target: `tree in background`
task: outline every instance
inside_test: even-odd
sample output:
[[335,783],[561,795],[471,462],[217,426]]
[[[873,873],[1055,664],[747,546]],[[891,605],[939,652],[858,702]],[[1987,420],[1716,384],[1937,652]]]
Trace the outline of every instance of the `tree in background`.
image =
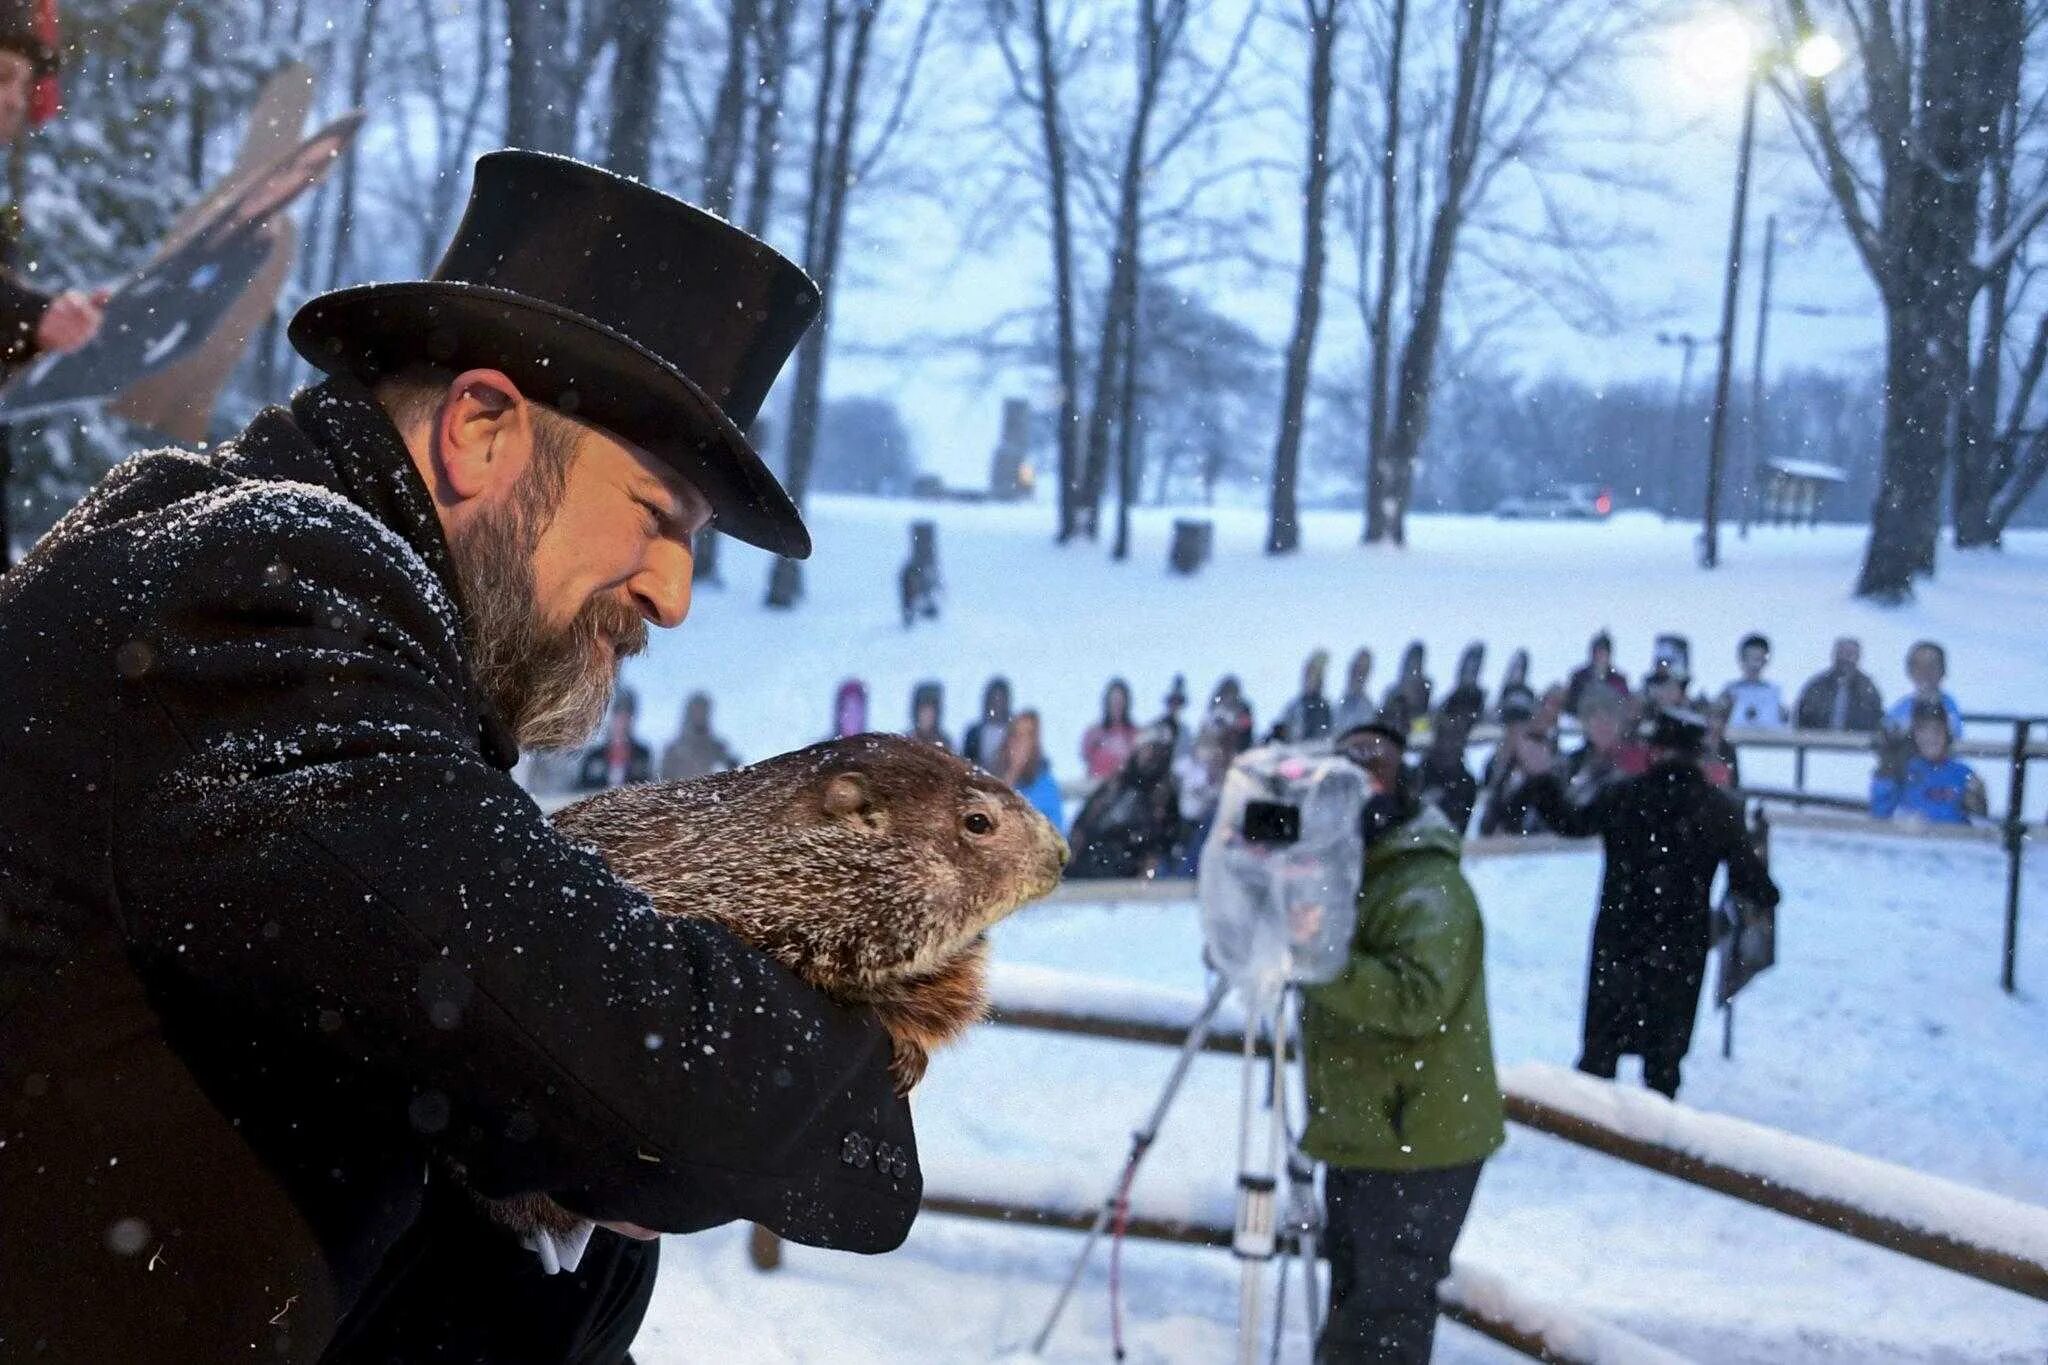
[[[1886,326],[1883,470],[1857,594],[1886,603],[1907,600],[1915,579],[1933,574],[1950,450],[1971,389],[1970,316],[1979,295],[2048,211],[2048,191],[2017,209],[2005,204],[2003,231],[1987,242],[1984,192],[2019,76],[2026,21],[2023,0],[1785,0],[1780,15],[1784,41],[1825,29],[1853,47],[1854,58],[1829,82],[1781,77],[1780,87],[1854,248],[1878,290]],[[1973,451],[1962,486],[1973,505],[1969,537],[1983,537],[1988,481]]]
[[[1612,63],[1623,42],[1640,29],[1648,7],[1626,0],[1391,0],[1369,32],[1361,102],[1380,108],[1378,136],[1368,143],[1379,178],[1377,211],[1355,206],[1352,219],[1361,257],[1360,304],[1372,343],[1365,445],[1365,541],[1402,543],[1418,457],[1425,439],[1458,268],[1477,228],[1521,244],[1517,253],[1482,253],[1481,263],[1512,288],[1524,308],[1533,300],[1578,321],[1611,315],[1597,267],[1601,250],[1620,239],[1593,216],[1565,214],[1547,182],[1590,175],[1558,145],[1553,129],[1562,111],[1598,108],[1610,99]],[[1483,209],[1509,197],[1536,223],[1484,223]]]
[[1326,207],[1331,174],[1329,143],[1335,93],[1334,56],[1340,28],[1342,0],[1302,0],[1309,56],[1305,93],[1307,137],[1303,193],[1303,242],[1293,332],[1285,354],[1281,408],[1270,489],[1269,526],[1265,549],[1270,554],[1290,553],[1299,547],[1297,481],[1314,343],[1320,318],[1323,277],[1326,264]]
[[[818,34],[803,261],[823,293],[819,316],[800,343],[793,380],[783,482],[793,500],[801,509],[816,452],[829,340],[833,292],[852,191],[870,178],[902,125],[937,12],[938,0],[928,0],[909,39],[899,70],[895,97],[871,135],[863,122],[872,112],[863,100],[873,42],[886,0],[825,0]],[[801,564],[778,556],[772,568],[765,602],[771,607],[792,608],[802,597]]]

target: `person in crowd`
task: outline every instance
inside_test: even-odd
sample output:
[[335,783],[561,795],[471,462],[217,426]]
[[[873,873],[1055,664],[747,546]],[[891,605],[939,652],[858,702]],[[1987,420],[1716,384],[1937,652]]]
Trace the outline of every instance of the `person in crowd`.
[[1726,790],[1734,790],[1740,786],[1739,754],[1736,747],[1728,737],[1732,709],[1726,700],[1718,700],[1705,708],[1703,714],[1708,726],[1701,759],[1701,771],[1711,786]]
[[1922,640],[1914,644],[1906,655],[1905,668],[1911,687],[1910,694],[1897,700],[1886,713],[1885,728],[1902,735],[1909,733],[1916,703],[1932,702],[1940,706],[1949,719],[1952,740],[1963,738],[1963,722],[1960,709],[1955,699],[1943,686],[1946,678],[1946,655],[1944,647],[1934,641]]
[[1189,698],[1183,674],[1175,674],[1168,691],[1163,700],[1164,711],[1156,724],[1164,728],[1171,737],[1173,749],[1177,757],[1186,752],[1191,741],[1184,715]]
[[1371,1361],[1427,1365],[1440,1308],[1436,1299],[1486,1161],[1504,1142],[1503,1108],[1490,1030],[1481,908],[1460,867],[1461,839],[1438,810],[1419,798],[1401,764],[1405,736],[1379,726],[1349,731],[1338,743],[1372,774],[1374,789],[1362,818],[1366,855],[1349,958],[1341,976],[1303,989],[1302,1026],[1309,1118],[1301,1147],[1325,1166],[1325,1249],[1331,1269],[1327,1319],[1315,1348],[1318,1365]]
[[1530,656],[1528,649],[1518,648],[1510,655],[1490,716],[1496,724],[1502,723],[1501,714],[1502,703],[1512,692],[1529,691]]
[[1607,785],[1582,806],[1571,803],[1548,748],[1531,735],[1518,740],[1520,765],[1532,775],[1525,796],[1555,831],[1573,837],[1601,836],[1605,863],[1589,969],[1579,1070],[1611,1080],[1624,1053],[1642,1056],[1646,1085],[1675,1098],[1694,1025],[1710,940],[1710,893],[1718,868],[1727,865],[1731,889],[1764,906],[1776,906],[1780,894],[1750,840],[1740,800],[1709,785],[1699,766],[1708,726],[1696,712],[1663,709],[1654,716],[1650,742],[1656,757],[1645,774]]
[[1174,759],[1173,771],[1178,787],[1182,834],[1179,852],[1173,863],[1173,876],[1194,876],[1198,871],[1201,852],[1214,821],[1230,760],[1228,739],[1217,727],[1205,726],[1185,752]]
[[1778,684],[1763,677],[1772,652],[1768,638],[1757,632],[1743,637],[1738,649],[1740,676],[1724,688],[1718,702],[1728,711],[1730,726],[1741,729],[1782,729],[1789,725],[1790,719]]
[[586,752],[579,767],[576,787],[580,791],[589,792],[651,781],[653,776],[650,747],[635,737],[633,731],[637,710],[637,698],[630,690],[620,689],[614,697],[601,741]]
[[1888,819],[1898,815],[1932,824],[1965,824],[1988,817],[1988,802],[1982,779],[1966,764],[1953,756],[1949,716],[1939,701],[1917,701],[1905,736],[1888,740],[1871,786],[1870,808],[1873,816]]
[[1081,752],[1086,773],[1091,782],[1100,782],[1112,776],[1121,768],[1135,746],[1138,729],[1131,719],[1131,690],[1122,678],[1110,680],[1104,692],[1101,718],[1084,733]]
[[[811,544],[800,514],[742,433],[821,302],[805,272],[752,236],[646,186],[564,158],[505,150],[476,162],[468,207],[433,279],[354,287],[307,301],[287,329],[298,354],[326,375],[210,452],[154,451],[124,461],[0,583],[0,659],[0,710],[10,725],[0,800],[0,1357],[62,1361],[624,1361],[654,1289],[661,1234],[751,1221],[807,1245],[880,1253],[908,1236],[920,1181],[911,1110],[890,1077],[890,1039],[872,1010],[835,1004],[710,920],[657,915],[588,848],[561,836],[510,777],[521,749],[580,745],[603,722],[621,663],[690,614],[693,539],[708,523],[771,554],[803,559]],[[549,1265],[484,1213],[473,1193],[549,1192],[599,1225]],[[856,1169],[843,1158],[851,1134],[890,1158]]]
[[1844,636],[1834,642],[1831,666],[1808,681],[1797,696],[1794,719],[1799,728],[1866,733],[1877,731],[1883,724],[1884,710],[1881,695],[1873,680],[1860,669],[1860,643],[1856,638]]
[[1381,708],[1383,712],[1398,703],[1411,723],[1426,719],[1430,715],[1433,685],[1426,671],[1426,650],[1422,641],[1414,640],[1404,650],[1397,678],[1383,698]]
[[1630,690],[1627,677],[1613,666],[1613,641],[1609,632],[1603,629],[1594,635],[1589,642],[1586,662],[1571,674],[1566,686],[1565,709],[1574,716],[1579,716],[1588,696],[1596,691],[1606,691],[1625,698]]
[[1453,687],[1438,706],[1438,720],[1447,712],[1459,716],[1470,715],[1474,724],[1485,709],[1485,692],[1479,681],[1484,666],[1485,644],[1476,641],[1469,644],[1461,653]]
[[1519,746],[1525,737],[1536,736],[1549,748],[1554,731],[1538,722],[1538,700],[1524,687],[1501,698],[1502,740],[1489,760],[1483,782],[1478,831],[1481,836],[1534,834],[1546,830],[1541,815],[1522,798],[1528,775],[1519,760]]
[[1226,675],[1216,685],[1203,727],[1216,727],[1223,736],[1231,759],[1253,746],[1254,721],[1252,708],[1243,695],[1241,685],[1236,675]]
[[1673,659],[1659,659],[1643,680],[1642,706],[1645,713],[1652,716],[1660,709],[1683,709],[1689,705],[1690,679],[1681,661]]
[[1179,790],[1172,769],[1171,738],[1158,727],[1147,727],[1123,769],[1092,792],[1075,821],[1069,837],[1073,855],[1066,874],[1072,879],[1152,877],[1168,866],[1181,839]]
[[1645,770],[1649,761],[1648,749],[1628,734],[1632,708],[1630,699],[1616,696],[1609,688],[1592,689],[1582,698],[1579,718],[1583,737],[1580,746],[1565,760],[1564,775],[1568,797],[1576,804],[1584,804],[1609,783]]
[[865,733],[869,730],[869,695],[865,684],[858,679],[848,678],[839,685],[835,692],[832,710],[832,725],[826,739],[842,739]]
[[1463,837],[1479,795],[1479,782],[1470,771],[1465,756],[1471,733],[1483,713],[1484,699],[1475,695],[1462,701],[1456,689],[1439,709],[1415,777],[1418,796],[1441,812],[1453,830]]
[[1043,749],[1039,712],[1028,708],[1014,713],[1006,730],[998,775],[1039,811],[1057,830],[1065,827],[1063,802],[1059,787]]
[[943,723],[943,685],[936,681],[928,680],[915,684],[911,696],[911,727],[907,733],[910,738],[921,740],[949,753],[953,750],[945,731]]
[[985,685],[979,717],[966,729],[961,742],[961,755],[968,761],[993,774],[1001,761],[1001,746],[1011,716],[1012,690],[1007,678],[995,675]]
[[659,778],[664,781],[689,780],[739,767],[741,762],[726,742],[712,729],[712,703],[707,693],[695,692],[686,700],[677,736],[663,749],[659,766]]
[[1332,717],[1332,734],[1341,734],[1372,721],[1378,712],[1369,690],[1374,661],[1373,653],[1369,648],[1361,647],[1353,654],[1346,671],[1343,692],[1335,704]]
[[1329,657],[1326,651],[1319,649],[1312,652],[1304,663],[1300,693],[1283,709],[1269,737],[1269,742],[1292,743],[1309,743],[1330,736],[1333,718],[1332,706],[1324,693],[1325,680]]

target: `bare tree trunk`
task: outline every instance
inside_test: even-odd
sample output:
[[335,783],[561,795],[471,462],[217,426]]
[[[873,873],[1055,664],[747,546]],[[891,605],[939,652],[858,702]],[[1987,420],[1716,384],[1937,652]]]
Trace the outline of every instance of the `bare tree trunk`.
[[[2006,255],[1986,272],[1983,293],[1983,330],[1967,396],[1958,410],[1953,488],[1955,544],[1960,548],[1999,545],[2002,527],[1994,522],[1992,508],[1997,494],[2013,473],[2013,443],[2000,438],[2000,404],[2014,255]],[[2012,183],[2018,150],[2023,43],[2013,43],[1999,67],[1999,116],[1989,160],[1990,203],[1986,218],[1987,236],[1994,240],[2005,235],[2013,220]]]
[[[330,255],[327,290],[337,289],[347,275],[353,254],[358,157],[342,157],[337,177],[337,206],[333,249]],[[364,0],[349,86],[350,108],[366,108],[377,21],[381,0]]]
[[[753,93],[749,180],[741,226],[756,237],[765,237],[773,214],[776,173],[780,163],[780,124],[783,94],[788,66],[790,35],[796,0],[768,0],[767,16],[754,38],[756,79]],[[723,536],[708,528],[696,540],[694,570],[695,581],[717,585],[722,583],[720,564]],[[752,432],[757,435],[763,425],[757,422]]]
[[1956,0],[1928,7],[1920,62],[1922,96],[1916,101],[1917,153],[1905,162],[1903,193],[1911,209],[1895,227],[1895,268],[1885,295],[1887,310],[1887,391],[1881,480],[1857,595],[1890,603],[1910,598],[1914,578],[1933,574],[1952,424],[1969,381],[1968,333],[1971,302],[1982,281],[1972,258],[1978,234],[1980,184],[2001,114],[1999,73],[2006,46],[2021,41],[2021,8],[2017,0]]
[[[206,187],[206,147],[209,130],[210,101],[204,84],[197,84],[189,91],[189,120],[188,173],[192,186],[203,193]],[[195,10],[190,15],[193,66],[203,69],[211,64],[211,17],[205,10]]]
[[1118,500],[1116,530],[1111,557],[1120,561],[1128,558],[1130,547],[1130,510],[1137,493],[1139,474],[1138,466],[1136,400],[1140,359],[1137,349],[1140,327],[1134,310],[1131,325],[1126,329],[1121,370],[1118,421]]
[[1303,252],[1293,333],[1287,350],[1281,409],[1270,491],[1270,515],[1266,551],[1270,554],[1293,553],[1300,545],[1297,485],[1301,445],[1315,338],[1320,319],[1322,282],[1326,262],[1325,219],[1329,180],[1328,150],[1334,86],[1333,53],[1338,33],[1340,0],[1303,0],[1310,47],[1309,77],[1307,86],[1308,140],[1304,188]]
[[570,84],[576,77],[576,54],[571,42],[570,8],[560,0],[536,5],[532,0],[505,0],[506,32],[506,141],[511,147],[573,155],[575,129]]
[[1369,380],[1365,486],[1366,518],[1363,540],[1372,541],[1389,491],[1384,485],[1384,461],[1389,383],[1393,353],[1393,306],[1401,241],[1398,184],[1404,101],[1403,76],[1408,0],[1393,0],[1388,33],[1388,63],[1379,176],[1380,227],[1378,292],[1369,329],[1372,352]]
[[749,37],[758,20],[758,0],[728,0],[725,66],[715,101],[705,146],[702,183],[705,207],[723,216],[730,216],[735,199],[745,125],[746,93],[752,75],[748,58]]
[[758,76],[754,105],[749,188],[742,226],[757,236],[765,235],[773,212],[775,180],[779,162],[782,97],[788,65],[789,45],[795,0],[768,0],[768,19],[759,35]]
[[[798,350],[784,481],[792,501],[802,507],[814,459],[821,416],[833,282],[843,230],[870,38],[884,0],[853,0],[844,79],[838,88],[836,119],[828,130],[826,113],[832,106],[834,54],[841,15],[837,0],[827,0],[825,45],[810,189],[810,229],[806,235],[806,263],[823,294],[819,316]],[[801,565],[796,560],[777,558],[771,573],[766,605],[779,608],[793,607],[802,597]]]
[[1106,483],[1118,393],[1120,357],[1136,348],[1128,333],[1135,328],[1141,277],[1140,257],[1144,184],[1151,124],[1165,76],[1188,17],[1188,0],[1138,0],[1137,86],[1118,184],[1118,209],[1082,467],[1080,498],[1076,511],[1077,533],[1096,538],[1102,494]]
[[1379,467],[1381,495],[1369,509],[1367,541],[1405,544],[1405,517],[1412,494],[1414,466],[1426,428],[1449,279],[1482,137],[1498,33],[1501,0],[1461,0],[1456,72],[1441,189],[1435,209],[1419,282],[1411,298],[1412,321],[1401,355],[1393,398],[1394,414]]
[[1058,472],[1058,540],[1063,543],[1074,536],[1081,488],[1077,443],[1079,434],[1079,361],[1074,309],[1075,294],[1067,138],[1060,102],[1059,74],[1048,0],[1033,0],[1033,45],[1036,56],[1037,110],[1045,153],[1054,279],[1055,361],[1058,401],[1056,436]]
[[670,0],[619,0],[613,18],[615,51],[611,74],[611,121],[607,136],[606,165],[615,172],[641,180],[649,179],[652,167],[652,147],[661,104],[663,64]]

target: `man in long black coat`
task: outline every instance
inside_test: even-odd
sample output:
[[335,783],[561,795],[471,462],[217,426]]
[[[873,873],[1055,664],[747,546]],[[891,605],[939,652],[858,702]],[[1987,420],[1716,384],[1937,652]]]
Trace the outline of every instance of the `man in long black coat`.
[[1524,768],[1538,774],[1523,791],[1553,829],[1568,836],[1602,836],[1605,858],[1600,905],[1594,928],[1579,1070],[1611,1079],[1624,1052],[1642,1056],[1646,1085],[1674,1097],[1679,1087],[1681,1062],[1689,1048],[1711,938],[1711,888],[1717,869],[1726,863],[1735,893],[1773,907],[1780,894],[1750,842],[1738,799],[1710,785],[1699,767],[1707,724],[1689,713],[1666,711],[1657,715],[1650,740],[1656,756],[1646,773],[1600,788],[1583,805],[1568,801],[1547,746],[1530,739],[1520,747]]
[[[480,162],[470,212],[434,282],[363,287],[309,303],[292,338],[333,375],[210,455],[160,451],[123,463],[0,584],[0,1360],[63,1361],[620,1361],[651,1293],[652,1246],[635,1238],[749,1219],[805,1242],[871,1252],[901,1243],[921,1194],[908,1110],[887,1077],[888,1040],[869,1013],[839,1009],[714,927],[660,918],[589,851],[561,840],[509,775],[520,741],[562,743],[596,725],[621,657],[688,612],[691,536],[708,518],[779,553],[807,553],[802,522],[739,434],[818,302],[803,274],[737,230],[644,188],[556,158],[497,153]],[[601,1225],[573,1272],[560,1275],[480,1215],[470,1193],[542,1192]]]

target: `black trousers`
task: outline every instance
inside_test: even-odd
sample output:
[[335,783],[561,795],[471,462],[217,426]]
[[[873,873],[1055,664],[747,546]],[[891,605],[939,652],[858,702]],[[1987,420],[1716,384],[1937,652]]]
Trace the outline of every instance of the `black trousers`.
[[320,1365],[630,1365],[630,1349],[650,1303],[658,1264],[658,1243],[636,1241],[601,1228],[595,1231],[576,1272],[545,1275],[538,1257],[509,1233],[486,1220],[467,1194],[443,1185],[344,1324]]
[[1438,1313],[1436,1286],[1449,1273],[1450,1256],[1468,1213],[1483,1162],[1440,1169],[1398,1172],[1326,1167],[1326,1246],[1331,1276],[1329,1313],[1315,1352],[1317,1365],[1428,1365]]

